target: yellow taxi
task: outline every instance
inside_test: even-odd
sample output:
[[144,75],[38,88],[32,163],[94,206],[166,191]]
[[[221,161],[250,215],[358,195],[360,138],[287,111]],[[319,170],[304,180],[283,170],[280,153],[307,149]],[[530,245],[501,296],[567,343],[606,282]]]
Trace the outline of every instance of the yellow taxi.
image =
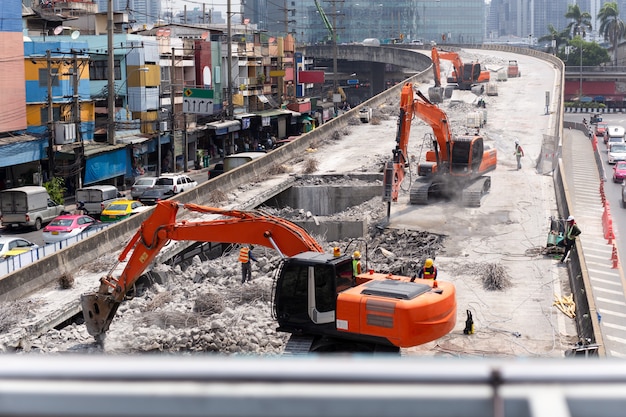
[[132,215],[149,209],[150,207],[146,206],[139,201],[133,200],[116,200],[105,207],[100,216],[100,220],[103,222],[114,222],[128,218]]

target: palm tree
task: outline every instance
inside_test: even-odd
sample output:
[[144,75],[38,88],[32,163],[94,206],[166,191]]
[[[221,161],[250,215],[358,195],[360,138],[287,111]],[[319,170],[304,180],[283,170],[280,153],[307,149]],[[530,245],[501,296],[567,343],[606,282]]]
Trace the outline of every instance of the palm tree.
[[568,5],[568,10],[566,14],[565,13],[565,18],[573,20],[568,24],[567,29],[569,34],[572,39],[576,36],[581,36],[581,38],[584,38],[587,31],[592,31],[591,16],[589,12],[581,12],[581,11],[577,3],[573,5]]
[[543,36],[537,40],[540,42],[551,42],[554,40],[556,44],[554,47],[553,51],[551,45],[551,53],[557,54],[560,49],[561,45],[567,44],[569,37],[569,30],[565,29],[560,32],[550,23],[548,26],[548,34]]
[[608,2],[603,5],[598,14],[598,18],[601,23],[599,30],[599,33],[612,44],[614,57],[614,65],[617,66],[617,47],[620,40],[626,35],[626,26],[619,16],[619,9],[616,2]]

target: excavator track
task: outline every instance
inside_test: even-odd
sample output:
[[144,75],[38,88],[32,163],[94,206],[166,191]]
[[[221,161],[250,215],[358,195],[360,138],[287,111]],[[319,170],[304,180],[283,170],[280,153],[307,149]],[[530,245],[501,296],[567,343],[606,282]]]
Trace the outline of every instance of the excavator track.
[[471,207],[480,207],[481,203],[481,199],[483,195],[489,192],[491,184],[491,178],[488,176],[481,176],[475,180],[472,184],[468,185],[462,192],[462,202],[464,206]]
[[433,181],[420,181],[420,178],[412,184],[409,193],[409,204],[414,205],[424,205],[428,203],[429,192]]

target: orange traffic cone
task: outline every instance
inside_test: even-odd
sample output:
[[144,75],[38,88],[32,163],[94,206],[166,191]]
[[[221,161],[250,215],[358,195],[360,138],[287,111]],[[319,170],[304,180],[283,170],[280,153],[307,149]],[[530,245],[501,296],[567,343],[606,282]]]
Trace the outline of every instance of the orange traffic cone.
[[615,245],[613,245],[612,252],[611,261],[612,259],[612,269],[617,269],[619,261],[618,260],[618,256],[617,249]]

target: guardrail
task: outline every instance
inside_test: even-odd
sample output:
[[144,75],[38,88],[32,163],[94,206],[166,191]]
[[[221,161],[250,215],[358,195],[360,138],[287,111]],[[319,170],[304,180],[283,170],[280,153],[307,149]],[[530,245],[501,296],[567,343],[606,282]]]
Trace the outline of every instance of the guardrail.
[[53,254],[63,249],[86,239],[103,229],[111,226],[113,224],[107,225],[103,224],[103,226],[96,230],[88,230],[77,235],[59,242],[38,247],[27,252],[0,260],[0,277],[2,277]]

